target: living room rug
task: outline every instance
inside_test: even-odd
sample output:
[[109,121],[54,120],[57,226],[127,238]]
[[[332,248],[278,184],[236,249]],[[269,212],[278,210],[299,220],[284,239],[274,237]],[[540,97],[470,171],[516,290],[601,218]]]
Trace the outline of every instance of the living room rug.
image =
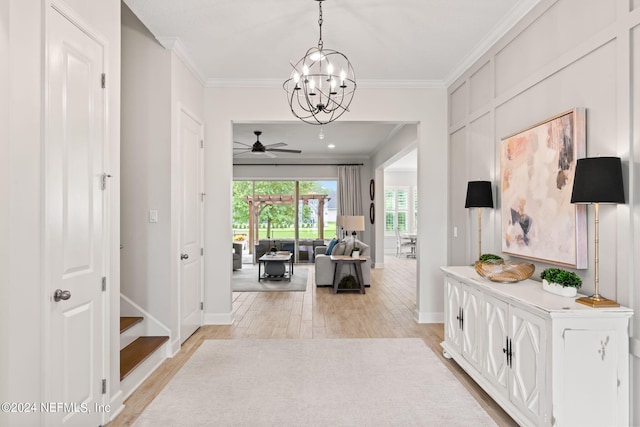
[[262,280],[258,283],[258,265],[251,265],[243,264],[242,269],[233,271],[231,283],[232,291],[237,292],[263,292],[286,291],[305,291],[308,280],[308,267],[301,267],[294,265],[294,273],[290,282],[277,280]]
[[386,339],[236,340],[206,340],[201,346],[137,419],[135,426],[409,426],[497,426],[492,419],[421,339],[392,338]]

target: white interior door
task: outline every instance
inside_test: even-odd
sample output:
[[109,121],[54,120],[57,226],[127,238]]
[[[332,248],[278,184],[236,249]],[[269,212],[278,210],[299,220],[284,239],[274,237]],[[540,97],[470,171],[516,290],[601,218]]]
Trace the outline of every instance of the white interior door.
[[180,308],[181,325],[180,330],[181,344],[202,325],[202,311],[201,307],[202,297],[202,202],[203,198],[202,185],[202,125],[181,109],[180,116],[181,183],[181,244],[180,295],[181,299]]
[[102,382],[105,357],[103,330],[105,324],[102,280],[105,270],[104,206],[102,185],[104,138],[104,97],[101,81],[103,69],[103,46],[55,10],[50,8],[48,39],[48,103],[46,112],[47,128],[45,140],[45,201],[46,205],[45,228],[46,237],[45,254],[50,312],[47,335],[46,375],[47,401],[67,405],[54,407],[47,416],[51,425],[100,425],[102,415],[94,409],[103,402]]

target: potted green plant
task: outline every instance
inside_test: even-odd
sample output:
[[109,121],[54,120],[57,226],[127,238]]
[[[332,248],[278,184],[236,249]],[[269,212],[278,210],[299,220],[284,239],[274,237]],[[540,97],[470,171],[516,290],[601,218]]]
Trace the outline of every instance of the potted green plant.
[[491,263],[502,263],[504,262],[503,258],[497,255],[488,253],[487,253],[480,255],[479,261],[483,262],[487,261]]
[[569,271],[557,268],[547,268],[541,272],[540,276],[542,281],[543,290],[556,294],[568,297],[575,297],[578,289],[582,286],[582,280],[577,274]]
[[359,258],[360,254],[360,249],[359,247],[355,247],[352,249],[351,256],[354,258]]

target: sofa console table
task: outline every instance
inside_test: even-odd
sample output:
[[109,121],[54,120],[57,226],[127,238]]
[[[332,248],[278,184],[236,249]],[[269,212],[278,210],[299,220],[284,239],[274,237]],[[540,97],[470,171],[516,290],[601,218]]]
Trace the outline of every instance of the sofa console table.
[[626,307],[596,309],[576,303],[574,298],[563,297],[543,291],[539,282],[530,279],[510,284],[496,283],[480,277],[471,266],[442,267],[445,277],[444,284],[445,312],[443,349],[445,357],[453,359],[507,412],[522,426],[629,426],[629,321],[634,311]]

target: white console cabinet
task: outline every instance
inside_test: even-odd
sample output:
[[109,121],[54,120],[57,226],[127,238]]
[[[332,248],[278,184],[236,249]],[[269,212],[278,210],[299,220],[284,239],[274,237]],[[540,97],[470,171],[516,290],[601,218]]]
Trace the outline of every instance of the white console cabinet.
[[502,407],[521,425],[544,426],[624,426],[629,424],[629,367],[628,328],[632,310],[627,307],[596,309],[576,303],[573,298],[562,297],[543,291],[540,282],[528,280],[510,284],[495,283],[479,276],[472,267],[442,267],[445,274],[445,316],[443,349],[446,358],[452,358]]

